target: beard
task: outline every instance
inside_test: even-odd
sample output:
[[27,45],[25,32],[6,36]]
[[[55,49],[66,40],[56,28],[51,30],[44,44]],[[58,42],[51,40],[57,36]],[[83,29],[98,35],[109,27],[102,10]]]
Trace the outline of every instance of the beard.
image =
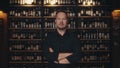
[[57,28],[57,29],[62,30],[68,29],[67,28],[67,26],[62,28],[58,27]]
[[67,28],[57,28],[60,30],[65,30]]

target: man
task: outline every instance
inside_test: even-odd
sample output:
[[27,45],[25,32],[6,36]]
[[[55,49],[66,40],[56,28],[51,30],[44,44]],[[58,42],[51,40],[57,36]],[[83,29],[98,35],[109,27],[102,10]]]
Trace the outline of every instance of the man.
[[77,35],[67,30],[68,22],[68,17],[66,12],[62,11],[60,11],[56,12],[55,24],[56,26],[56,31],[48,33],[48,35],[44,42],[43,49],[44,55],[47,59],[49,63],[49,67],[47,68],[75,68],[76,63],[79,61],[80,61],[80,43],[77,37]]

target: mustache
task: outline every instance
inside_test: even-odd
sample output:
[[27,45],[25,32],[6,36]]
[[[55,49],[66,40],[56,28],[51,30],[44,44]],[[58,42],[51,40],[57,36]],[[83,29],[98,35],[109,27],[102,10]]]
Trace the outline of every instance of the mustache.
[[62,25],[61,24],[63,25],[65,23],[61,22],[58,24]]

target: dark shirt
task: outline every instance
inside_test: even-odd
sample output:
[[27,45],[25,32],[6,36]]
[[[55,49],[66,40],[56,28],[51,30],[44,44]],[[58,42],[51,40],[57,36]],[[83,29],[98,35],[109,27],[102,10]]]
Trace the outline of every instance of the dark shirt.
[[[80,48],[80,42],[77,37],[77,34],[75,34],[71,32],[70,33],[67,29],[64,35],[62,37],[57,31],[57,30],[53,32],[49,32],[46,39],[45,39],[43,47],[44,56],[46,57],[49,63],[54,63],[54,61],[57,61],[58,55],[60,53],[70,53],[68,52],[73,53],[71,56],[67,57],[67,59],[71,64],[78,63],[76,62],[80,61],[80,55],[81,57],[80,51],[81,53]],[[49,49],[50,48],[52,48],[54,52],[50,52]]]

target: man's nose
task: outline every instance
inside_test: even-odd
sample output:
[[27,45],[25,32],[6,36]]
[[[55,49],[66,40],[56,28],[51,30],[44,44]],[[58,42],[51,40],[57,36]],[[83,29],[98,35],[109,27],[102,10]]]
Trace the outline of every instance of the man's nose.
[[60,23],[63,23],[63,20],[61,20]]
[[61,19],[60,22],[63,22],[63,19]]

